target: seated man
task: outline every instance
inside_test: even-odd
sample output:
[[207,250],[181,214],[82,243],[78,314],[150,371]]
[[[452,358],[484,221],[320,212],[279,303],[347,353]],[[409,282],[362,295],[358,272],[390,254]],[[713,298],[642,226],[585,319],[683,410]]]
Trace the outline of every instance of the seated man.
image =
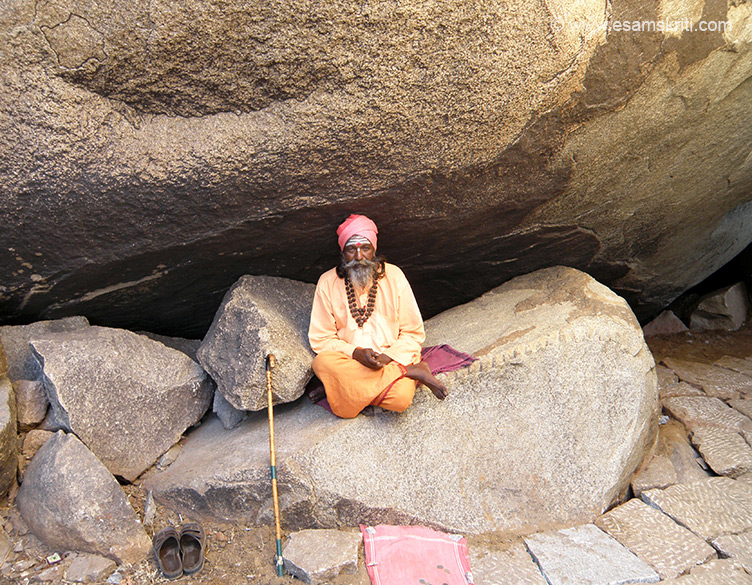
[[[437,398],[444,399],[448,393],[447,388],[432,374],[427,364],[421,360],[421,345],[425,338],[423,323],[415,298],[404,274],[397,266],[387,263],[376,254],[377,228],[373,221],[363,215],[352,215],[336,230],[342,258],[341,264],[322,275],[318,282],[313,303],[309,332],[310,345],[316,354],[313,364],[314,371],[323,384],[330,407],[337,416],[353,418],[368,405],[377,405],[389,410],[402,412],[411,404],[416,387],[421,383],[429,387]],[[310,396],[314,401],[324,397]]]

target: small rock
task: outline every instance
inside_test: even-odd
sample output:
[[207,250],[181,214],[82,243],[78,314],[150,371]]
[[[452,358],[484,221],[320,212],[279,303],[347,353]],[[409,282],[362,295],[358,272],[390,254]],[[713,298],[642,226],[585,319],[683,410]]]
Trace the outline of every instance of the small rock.
[[10,553],[12,546],[10,539],[2,532],[0,532],[0,566],[2,566]]
[[716,330],[736,331],[743,325],[746,320],[750,305],[745,284],[740,282],[710,294],[702,299],[690,318],[690,328],[697,331]]
[[143,523],[145,526],[149,526],[153,524],[156,514],[156,505],[153,494],[151,490],[149,490],[145,501]]
[[309,585],[325,584],[344,572],[353,574],[357,572],[358,556],[358,548],[362,538],[360,533],[346,532],[329,529],[314,530],[310,529],[291,534],[285,547],[283,553],[284,562],[286,571]]
[[17,414],[18,421],[22,428],[30,428],[42,422],[46,415],[49,404],[42,382],[39,380],[15,380],[13,384],[16,398]]
[[36,429],[27,433],[23,441],[22,454],[27,460],[31,460],[38,451],[50,438],[54,436],[54,432]]
[[63,573],[63,567],[59,566],[54,566],[45,569],[41,571],[36,575],[36,579],[44,582],[48,582],[57,581],[61,580]]
[[18,464],[18,448],[17,435],[16,406],[13,388],[8,377],[0,374],[0,496],[6,495],[16,483]]
[[179,455],[182,450],[182,443],[177,443],[169,448],[160,458],[156,466],[160,469],[164,469],[168,467],[177,459]]
[[217,414],[223,425],[226,430],[230,430],[238,426],[248,415],[247,411],[235,408],[224,396],[221,392],[215,392],[213,404],[213,412]]
[[109,583],[113,585],[118,585],[123,581],[123,577],[121,573],[117,572],[115,572],[107,578],[106,583]]
[[81,583],[101,582],[113,573],[117,566],[115,562],[110,559],[96,555],[86,554],[75,556],[65,573],[65,579],[69,581]]
[[689,330],[685,324],[677,317],[673,311],[669,310],[665,310],[645,326],[643,330],[645,336],[667,335],[685,332]]

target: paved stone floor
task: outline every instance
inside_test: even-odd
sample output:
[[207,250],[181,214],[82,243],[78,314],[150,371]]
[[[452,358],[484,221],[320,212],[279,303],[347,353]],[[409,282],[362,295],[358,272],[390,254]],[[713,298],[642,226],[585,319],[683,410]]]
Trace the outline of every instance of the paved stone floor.
[[594,523],[531,535],[502,552],[471,547],[471,562],[476,585],[615,585],[657,582],[680,585],[752,585],[752,399],[752,330],[748,327],[738,333],[687,333],[647,339],[656,360],[662,411],[657,449],[646,467],[633,479],[631,499],[601,515]]

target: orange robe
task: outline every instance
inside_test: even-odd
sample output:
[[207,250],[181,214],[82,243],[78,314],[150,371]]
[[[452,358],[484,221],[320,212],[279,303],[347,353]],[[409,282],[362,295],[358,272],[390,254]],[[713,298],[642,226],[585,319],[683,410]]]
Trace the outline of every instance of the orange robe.
[[[309,330],[309,340],[316,357],[313,364],[314,371],[324,385],[329,403],[334,413],[345,418],[355,417],[366,405],[377,403],[384,408],[401,412],[411,404],[417,382],[404,377],[404,366],[420,362],[421,346],[425,337],[422,318],[410,286],[403,272],[397,266],[386,263],[384,276],[379,279],[374,311],[361,329],[350,313],[343,279],[338,277],[334,268],[320,276],[315,293]],[[365,367],[351,357],[357,347],[368,348],[387,355],[395,361],[378,370]],[[366,305],[368,294],[367,290],[360,295],[361,306]]]

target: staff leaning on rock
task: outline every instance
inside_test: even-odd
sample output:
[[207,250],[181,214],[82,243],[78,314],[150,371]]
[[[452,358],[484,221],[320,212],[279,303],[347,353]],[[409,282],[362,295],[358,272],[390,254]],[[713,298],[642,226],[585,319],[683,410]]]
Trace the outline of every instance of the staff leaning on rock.
[[[411,288],[402,270],[376,255],[378,229],[374,222],[363,215],[351,215],[339,227],[337,231],[342,260],[339,266],[324,273],[318,281],[314,298],[309,331],[309,342],[316,355],[312,367],[323,384],[330,407],[337,416],[353,418],[368,405],[378,405],[385,409],[402,412],[411,404],[417,386],[422,383],[429,387],[437,398],[444,399],[449,391],[431,372],[429,366],[421,360],[421,345],[425,339],[423,322]],[[311,395],[311,399],[316,401],[324,397]]]

